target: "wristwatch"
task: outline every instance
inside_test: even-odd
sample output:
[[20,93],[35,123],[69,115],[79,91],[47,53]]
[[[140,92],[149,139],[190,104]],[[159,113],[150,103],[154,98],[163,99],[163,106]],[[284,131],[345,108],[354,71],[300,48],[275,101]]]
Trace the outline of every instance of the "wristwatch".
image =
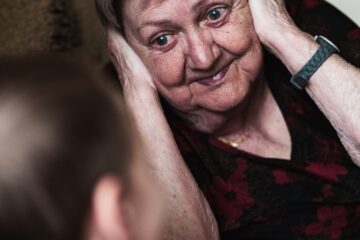
[[340,53],[340,51],[338,47],[328,39],[323,36],[315,36],[315,40],[319,45],[320,43],[320,47],[316,52],[311,58],[298,73],[293,76],[292,77],[290,81],[296,88],[300,90],[304,89],[308,82],[311,77],[329,57],[334,53]]

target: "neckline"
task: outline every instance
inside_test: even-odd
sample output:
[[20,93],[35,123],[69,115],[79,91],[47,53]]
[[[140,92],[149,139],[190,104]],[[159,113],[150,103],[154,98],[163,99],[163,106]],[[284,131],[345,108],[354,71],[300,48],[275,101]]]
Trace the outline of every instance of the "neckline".
[[[281,64],[279,60],[275,59],[271,56],[266,56],[265,71],[266,79],[271,93],[276,103],[279,108],[281,115],[284,121],[288,132],[290,137],[290,145],[291,143],[289,158],[266,157],[249,152],[245,150],[239,149],[232,146],[223,142],[216,137],[208,134],[209,143],[219,148],[234,154],[240,154],[247,158],[253,159],[257,159],[269,161],[279,161],[282,163],[289,163],[294,161],[295,157],[295,135],[294,130],[291,123],[288,117],[292,114],[286,105],[286,101],[282,96],[283,92],[293,91],[286,86],[286,79],[287,74],[290,78],[290,73],[286,70],[283,75],[284,77],[277,76],[273,76],[272,72],[282,72],[285,70],[280,68],[284,65],[278,65]],[[268,64],[270,61],[275,61],[270,64]]]

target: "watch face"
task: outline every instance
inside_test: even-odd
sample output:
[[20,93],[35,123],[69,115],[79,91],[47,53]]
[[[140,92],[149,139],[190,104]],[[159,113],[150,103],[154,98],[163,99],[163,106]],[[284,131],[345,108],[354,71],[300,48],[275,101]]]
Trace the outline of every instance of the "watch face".
[[335,52],[340,52],[339,48],[332,42],[330,40],[323,36],[316,36],[315,39],[317,42],[319,38],[320,39],[324,41],[328,44],[333,48],[337,51]]

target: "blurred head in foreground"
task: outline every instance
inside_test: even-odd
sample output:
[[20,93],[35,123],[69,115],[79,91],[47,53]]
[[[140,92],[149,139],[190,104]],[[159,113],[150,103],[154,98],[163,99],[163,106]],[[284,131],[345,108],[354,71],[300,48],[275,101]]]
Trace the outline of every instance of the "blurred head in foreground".
[[91,71],[91,67],[83,63],[52,57],[32,57],[30,58],[0,60],[0,239],[128,239],[157,239],[157,211],[158,199],[152,193],[154,189],[147,173],[138,162],[137,151],[133,150],[134,137],[120,96],[105,84],[105,81]]

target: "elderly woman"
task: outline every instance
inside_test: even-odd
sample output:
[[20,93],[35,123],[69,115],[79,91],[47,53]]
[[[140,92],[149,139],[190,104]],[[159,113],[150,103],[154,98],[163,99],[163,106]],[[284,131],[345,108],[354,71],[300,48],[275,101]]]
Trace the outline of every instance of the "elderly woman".
[[[169,198],[165,207],[168,211],[168,227],[164,238],[177,239],[218,239],[217,228],[222,239],[319,239],[360,238],[360,170],[356,165],[360,165],[360,71],[348,62],[359,65],[359,29],[330,6],[319,0],[290,1],[287,6],[283,0],[147,0],[97,0],[97,8],[108,32],[110,53],[122,84],[125,98],[149,151],[149,161],[162,183],[162,189]],[[338,56],[338,48],[326,38],[319,36],[315,39],[310,33],[314,35],[324,34],[337,41],[345,53]],[[157,94],[164,100],[165,119]],[[319,12],[325,17],[329,27],[322,24]],[[299,29],[292,19],[296,19],[305,31]],[[177,149],[172,134],[174,134],[181,156]],[[184,163],[190,168],[191,177]]]

